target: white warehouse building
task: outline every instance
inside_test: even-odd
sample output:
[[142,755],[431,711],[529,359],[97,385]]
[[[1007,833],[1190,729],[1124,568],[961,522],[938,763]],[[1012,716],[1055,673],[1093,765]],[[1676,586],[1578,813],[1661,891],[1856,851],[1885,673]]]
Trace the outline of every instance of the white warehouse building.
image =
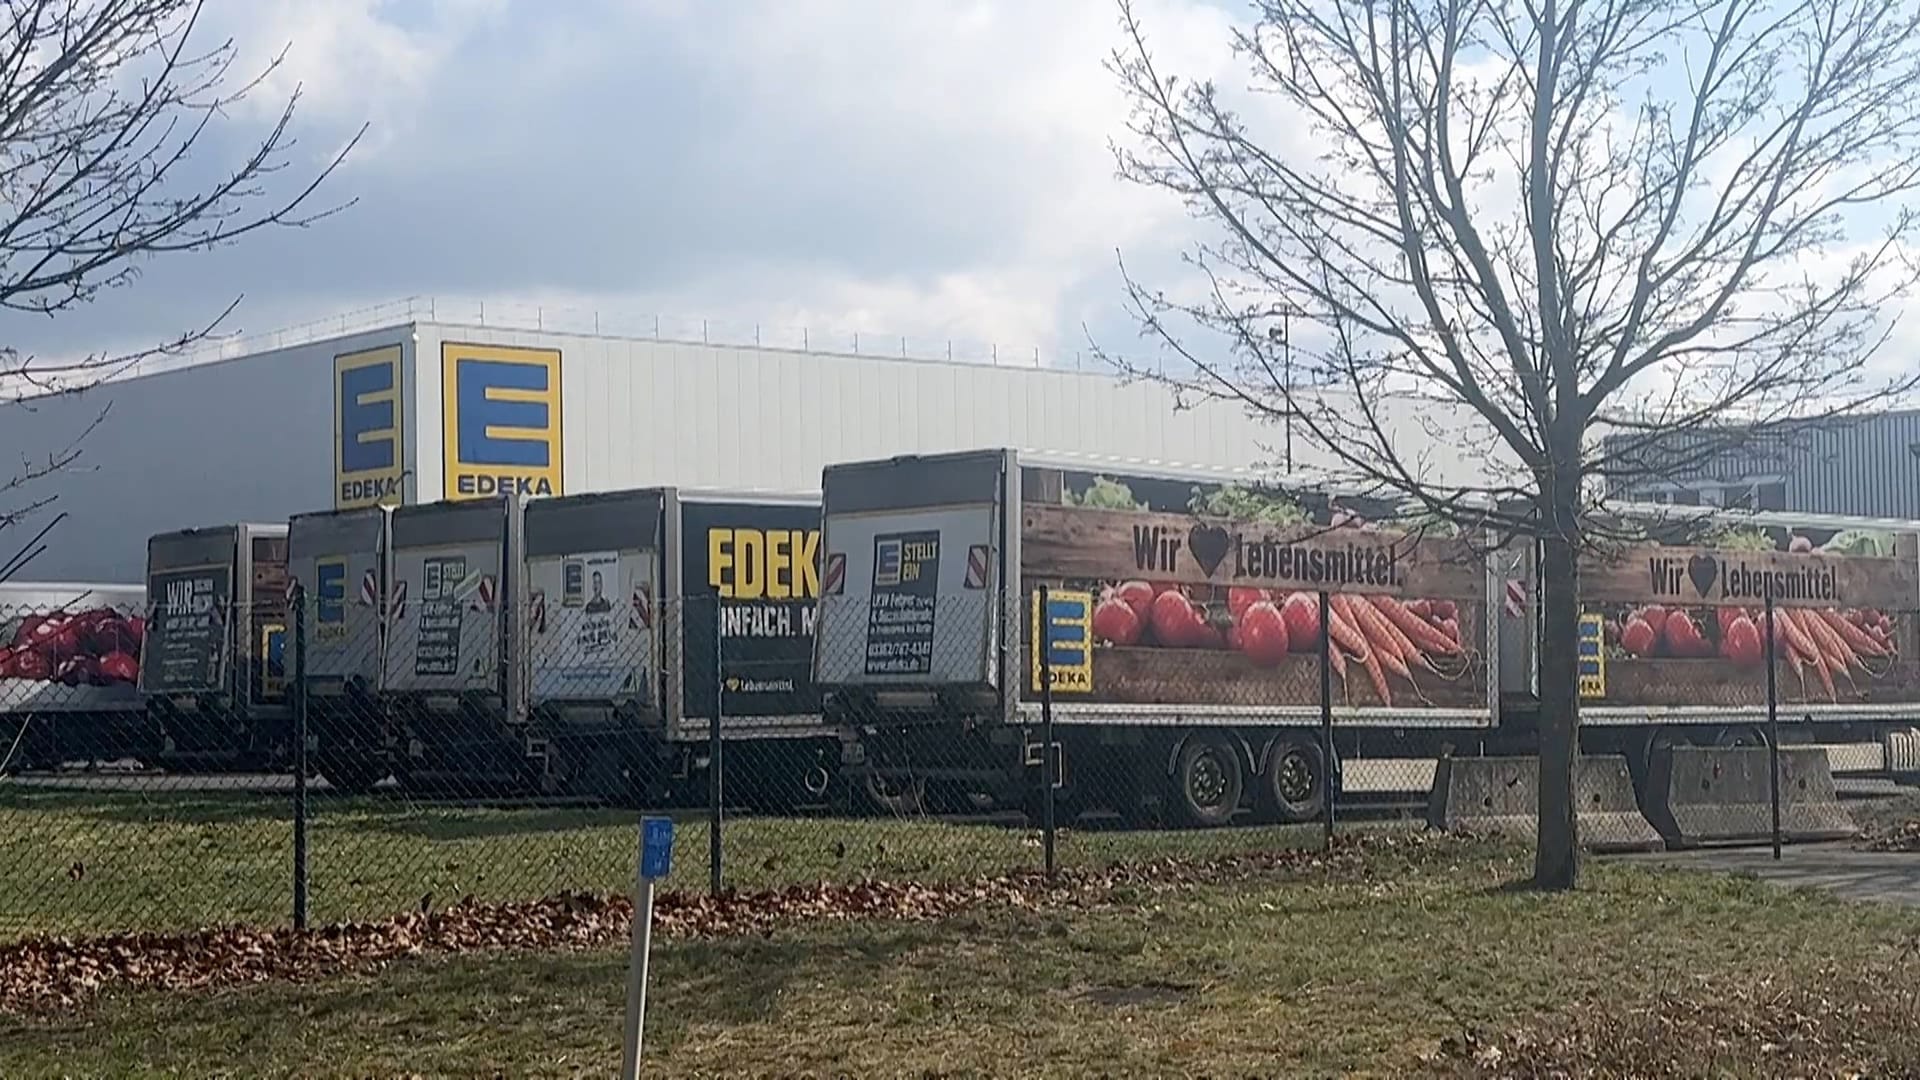
[[[1121,381],[1109,373],[746,345],[725,345],[513,325],[465,311],[458,318],[415,301],[366,319],[278,338],[267,348],[128,373],[76,394],[51,396],[7,410],[0,443],[9,463],[45,463],[73,446],[79,455],[70,465],[14,491],[8,511],[54,497],[13,529],[7,555],[56,515],[63,515],[19,580],[141,581],[147,536],[172,529],[238,522],[275,522],[315,509],[478,497],[506,487],[533,494],[562,494],[659,485],[793,493],[817,492],[825,464],[903,454],[992,447],[1210,468],[1256,469],[1277,460],[1281,427],[1232,404],[1209,402],[1178,409],[1172,392],[1153,383]],[[1327,460],[1295,435],[1293,461],[1307,469]]]

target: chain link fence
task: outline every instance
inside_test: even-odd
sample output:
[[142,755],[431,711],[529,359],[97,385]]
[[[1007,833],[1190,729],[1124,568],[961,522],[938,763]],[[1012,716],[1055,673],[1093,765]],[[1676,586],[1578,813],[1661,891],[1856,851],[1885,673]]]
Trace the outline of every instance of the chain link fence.
[[[620,598],[583,572],[555,596],[533,595],[515,645],[489,595],[441,592],[381,611],[378,599],[298,599],[288,608],[204,612],[195,632],[156,632],[142,610],[96,605],[0,614],[0,937],[367,920],[458,903],[625,891],[633,878],[637,809],[678,819],[675,887],[754,890],[830,881],[959,881],[1048,868],[1214,857],[1324,844],[1337,831],[1464,824],[1531,834],[1534,763],[1464,705],[1486,685],[1463,667],[1378,672],[1341,650],[1324,662],[1333,722],[1319,708],[1323,661],[1314,636],[1299,633],[1285,650],[1256,640],[1268,609],[1197,602],[1190,636],[1090,636],[1106,685],[1124,685],[1131,706],[1085,700],[1054,677],[1055,652],[1025,646],[1044,637],[1033,606],[941,621],[876,605],[847,615],[869,621],[856,655],[830,655],[853,638],[820,631],[812,599]],[[1583,760],[1574,787],[1583,830],[1603,845],[1634,846],[1649,836],[1632,791],[1644,763],[1602,754]],[[984,649],[1004,684],[993,690],[940,678]],[[1422,612],[1436,630],[1465,622],[1469,642],[1486,631],[1481,612],[1467,609]],[[1764,838],[1771,807],[1750,801],[1712,812],[1747,815]],[[1779,767],[1792,796],[1808,773],[1791,752]],[[1403,705],[1400,725],[1381,722],[1382,683]],[[840,683],[815,686],[816,649]],[[986,638],[936,628],[986,625]],[[1430,797],[1440,771],[1453,801]],[[945,615],[971,598],[939,597]]]

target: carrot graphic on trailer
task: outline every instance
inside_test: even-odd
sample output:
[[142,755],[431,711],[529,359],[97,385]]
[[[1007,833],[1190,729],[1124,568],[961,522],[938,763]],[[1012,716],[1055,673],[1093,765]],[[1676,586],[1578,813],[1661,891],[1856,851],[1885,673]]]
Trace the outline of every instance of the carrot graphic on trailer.
[[1335,644],[1350,651],[1366,669],[1383,706],[1390,706],[1392,701],[1384,670],[1375,650],[1370,648],[1355,616],[1350,598],[1343,594],[1335,594],[1330,597],[1331,616],[1330,635]]

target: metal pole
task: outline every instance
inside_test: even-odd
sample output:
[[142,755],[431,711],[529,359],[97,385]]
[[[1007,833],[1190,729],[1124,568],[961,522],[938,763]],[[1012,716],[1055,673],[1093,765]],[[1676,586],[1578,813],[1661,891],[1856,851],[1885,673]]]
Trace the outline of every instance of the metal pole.
[[651,924],[654,902],[654,881],[637,868],[636,875],[636,891],[631,931],[630,973],[623,1045],[622,1080],[639,1080],[650,945]]
[[1284,419],[1285,427],[1285,459],[1287,471],[1291,472],[1293,468],[1293,403],[1291,397],[1293,386],[1291,362],[1292,358],[1290,338],[1290,319],[1287,311],[1283,308],[1281,325],[1282,333],[1284,376],[1288,398],[1287,409]]
[[1765,647],[1768,755],[1770,784],[1772,858],[1777,861],[1781,858],[1782,833],[1781,826],[1779,734],[1777,710],[1777,689],[1775,615],[1773,592],[1770,581],[1763,591],[1766,624]]
[[1324,838],[1328,846],[1332,844],[1335,827],[1334,791],[1333,777],[1334,757],[1333,720],[1331,693],[1332,683],[1330,624],[1330,596],[1324,589],[1318,594],[1320,659],[1319,664],[1322,748],[1323,754],[1322,771]]
[[1041,629],[1030,646],[1038,651],[1041,683],[1042,727],[1043,745],[1041,757],[1041,773],[1043,816],[1043,848],[1044,866],[1047,877],[1052,880],[1057,874],[1056,853],[1056,802],[1053,769],[1054,740],[1052,678],[1049,629],[1051,624],[1050,591],[1048,585],[1039,585],[1038,595],[1041,617]]
[[294,766],[293,921],[296,930],[305,931],[309,924],[308,747],[308,698],[306,674],[306,655],[307,647],[305,591],[303,585],[296,584],[291,598],[293,606],[293,689],[291,700],[294,729]]
[[710,890],[716,894],[722,890],[722,810],[724,794],[722,720],[724,709],[725,678],[721,610],[717,594],[713,599],[714,637],[714,710],[710,721],[709,742],[709,840]]

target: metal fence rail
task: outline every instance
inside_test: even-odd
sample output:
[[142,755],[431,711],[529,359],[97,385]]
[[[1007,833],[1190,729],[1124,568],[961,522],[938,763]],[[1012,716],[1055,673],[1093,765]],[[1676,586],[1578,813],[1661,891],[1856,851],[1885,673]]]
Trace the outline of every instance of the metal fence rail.
[[[973,880],[1016,871],[1225,856],[1325,844],[1332,830],[1422,827],[1437,763],[1394,753],[1343,720],[1328,729],[1246,691],[1232,727],[1115,727],[1040,700],[1008,716],[993,699],[819,691],[802,679],[815,649],[811,604],[745,604],[693,596],[652,608],[584,590],[527,612],[526,664],[503,663],[485,595],[420,598],[382,619],[345,619],[340,601],[296,600],[289,615],[258,619],[242,607],[208,622],[199,635],[153,634],[143,611],[0,611],[0,938],[373,919],[472,900],[506,901],[624,890],[632,879],[636,809],[675,815],[681,884],[753,891],[816,882]],[[1529,800],[1530,762],[1456,758],[1438,764],[1481,821]],[[1181,669],[1232,701],[1245,660],[1223,640],[1184,648]],[[1623,822],[1609,811],[1629,788],[1582,792],[1583,827],[1601,834]],[[977,646],[931,635],[909,650],[926,659]],[[148,694],[133,685],[144,655]]]

